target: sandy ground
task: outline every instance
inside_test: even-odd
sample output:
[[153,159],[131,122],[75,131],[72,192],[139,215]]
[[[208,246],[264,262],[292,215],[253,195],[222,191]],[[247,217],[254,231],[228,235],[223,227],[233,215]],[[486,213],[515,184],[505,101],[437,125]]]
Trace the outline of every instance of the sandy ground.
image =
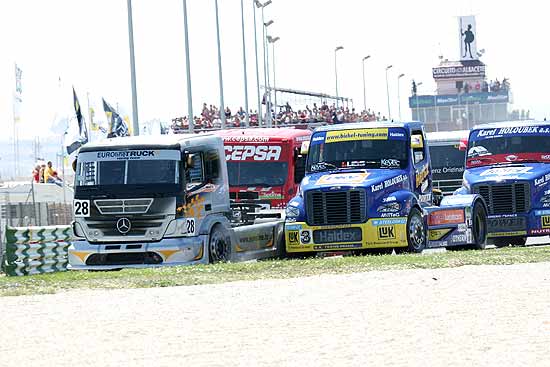
[[104,291],[75,291],[53,295],[0,298],[0,365],[75,366],[360,366],[368,365],[409,366],[550,366],[550,263],[506,266],[472,266],[450,269],[393,271],[321,276],[305,278],[234,283],[202,286]]

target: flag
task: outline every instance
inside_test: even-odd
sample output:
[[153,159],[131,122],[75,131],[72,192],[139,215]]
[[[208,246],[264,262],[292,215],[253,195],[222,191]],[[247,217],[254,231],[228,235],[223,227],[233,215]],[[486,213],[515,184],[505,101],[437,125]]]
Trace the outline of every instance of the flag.
[[14,102],[13,110],[14,116],[14,120],[17,124],[21,119],[21,114],[22,92],[22,70],[15,63],[15,90],[13,104]]
[[127,122],[123,119],[121,117],[103,98],[103,107],[108,120],[109,130],[108,137],[120,137],[129,136],[129,131]]
[[67,152],[69,155],[73,152],[80,148],[80,147],[88,142],[88,133],[86,125],[76,93],[73,86],[73,100],[77,122],[78,122],[78,127],[79,131],[78,135],[67,147]]

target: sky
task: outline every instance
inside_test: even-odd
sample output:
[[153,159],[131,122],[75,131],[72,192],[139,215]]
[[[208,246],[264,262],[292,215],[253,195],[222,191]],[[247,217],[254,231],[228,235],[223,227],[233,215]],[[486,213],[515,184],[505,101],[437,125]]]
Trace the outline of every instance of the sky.
[[[373,1],[355,0],[274,0],[265,10],[265,21],[274,20],[267,33],[281,38],[275,47],[276,86],[335,95],[334,50],[337,45],[345,48],[338,52],[339,95],[353,99],[357,108],[363,106],[362,57],[370,55],[365,65],[367,107],[387,115],[385,66],[394,65],[388,74],[392,114],[396,117],[398,109],[397,75],[405,73],[401,83],[401,108],[403,119],[411,118],[407,100],[412,79],[423,83],[418,94],[432,94],[436,88],[430,70],[439,63],[439,54],[450,60],[458,59],[457,15],[476,15],[478,49],[485,48],[484,58],[489,79],[508,77],[511,83],[515,108],[529,110],[532,117],[541,119],[550,115],[546,89],[550,84],[550,75],[547,71],[550,49],[546,46],[548,5],[542,1],[469,0],[463,1],[429,0],[416,1],[404,0]],[[72,85],[76,91],[83,106],[90,100],[101,113],[101,97],[131,116],[131,93],[127,14],[127,0],[20,0],[0,2],[0,120],[4,133],[0,135],[0,141],[9,141],[13,135],[14,62],[22,69],[23,101],[18,133],[21,138],[60,134],[51,127],[59,117],[72,114]],[[139,121],[157,119],[168,121],[175,117],[187,115],[187,93],[182,0],[133,0],[133,15]],[[198,116],[203,102],[219,105],[219,93],[214,0],[188,0],[191,80],[194,111]],[[240,10],[240,0],[219,0],[222,65],[225,104],[235,111],[244,104],[243,55]],[[253,1],[245,0],[245,33],[248,79],[249,108],[255,110],[257,105],[254,48]],[[262,77],[261,12],[257,11],[260,69]]]

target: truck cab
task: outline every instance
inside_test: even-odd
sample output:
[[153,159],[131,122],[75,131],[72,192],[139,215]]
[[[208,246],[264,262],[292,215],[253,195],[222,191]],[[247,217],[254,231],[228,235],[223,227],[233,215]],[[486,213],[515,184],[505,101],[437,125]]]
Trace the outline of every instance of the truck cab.
[[309,141],[312,131],[290,128],[258,128],[254,129],[240,129],[222,130],[217,133],[223,137],[228,172],[230,197],[233,202],[254,202],[266,209],[284,209],[287,203],[295,194],[304,175],[305,165],[305,156],[301,155],[301,146],[304,141]]
[[[416,122],[398,123],[370,122],[323,127],[315,130],[310,141],[305,177],[302,181],[299,192],[289,203],[286,210],[286,252],[293,253],[332,251],[386,249],[406,250],[419,252],[428,247],[476,244],[482,247],[485,240],[483,232],[484,220],[483,203],[477,196],[445,201],[439,206],[433,206],[432,180],[429,151],[422,123]],[[477,223],[477,232],[467,225],[468,221]]]
[[464,170],[465,160],[465,145],[469,134],[469,130],[456,130],[458,131],[432,132],[426,134],[429,145],[432,173],[433,184],[434,188],[441,190],[444,195],[450,195],[462,185],[462,178]]
[[268,257],[276,253],[282,238],[282,220],[275,217],[261,224],[254,224],[255,216],[234,212],[230,207],[227,169],[224,158],[225,154],[221,137],[211,134],[182,134],[173,136],[116,138],[87,144],[79,150],[75,164],[75,189],[73,207],[74,220],[73,225],[74,240],[69,248],[69,265],[71,269],[98,270],[126,267],[138,267],[191,264]]
[[476,126],[469,135],[466,164],[462,186],[458,193],[473,193],[481,195],[487,204],[488,212],[488,235],[497,247],[511,245],[524,245],[528,236],[550,235],[550,124],[545,122],[520,122],[514,121]]

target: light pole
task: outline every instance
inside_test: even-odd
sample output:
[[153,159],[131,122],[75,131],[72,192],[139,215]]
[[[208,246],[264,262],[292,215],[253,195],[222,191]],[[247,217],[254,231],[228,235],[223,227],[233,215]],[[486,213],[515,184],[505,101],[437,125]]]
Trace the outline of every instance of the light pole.
[[[265,7],[271,4],[273,0],[269,0],[262,4],[258,1],[255,1],[257,7],[262,9],[262,45],[263,49],[264,81],[264,87],[267,94],[267,84],[268,84],[267,80],[266,57],[266,45],[265,24],[264,11]],[[268,102],[266,99],[266,124],[271,124],[270,114],[268,111],[269,107]]]
[[388,116],[388,121],[391,121],[391,111],[390,104],[389,91],[388,74],[388,70],[392,68],[394,66],[392,65],[388,65],[385,70],[386,81],[387,97]]
[[241,0],[241,12],[242,34],[243,56],[244,85],[245,101],[245,126],[249,128],[249,124],[250,120],[249,118],[248,99],[248,89],[247,74],[246,51],[245,37],[244,20],[244,9],[243,0]]
[[398,107],[399,119],[401,122],[402,118],[401,116],[400,99],[400,79],[406,75],[402,73],[398,75],[397,81],[397,85],[398,103]]
[[337,53],[339,50],[343,50],[344,48],[343,46],[340,46],[336,47],[334,52],[335,64],[335,75],[336,93],[336,98],[337,96],[336,103],[336,107],[338,107],[339,96],[338,91],[338,83],[337,64]]
[[132,0],[127,0],[128,22],[129,44],[130,55],[131,77],[132,101],[133,118],[133,122],[132,126],[133,130],[133,135],[135,136],[139,135],[138,107],[137,102],[137,89],[136,82],[135,63],[134,48],[133,29],[132,6]]
[[187,11],[186,0],[183,0],[184,30],[185,51],[186,55],[186,66],[187,88],[188,112],[188,120],[189,132],[193,134],[194,128],[194,120],[192,100],[191,76],[190,67],[189,43],[188,34],[188,26]]
[[[272,127],[272,118],[271,107],[272,109],[271,94],[270,76],[269,65],[269,49],[267,43],[268,43],[267,34],[264,38],[264,45],[266,52],[266,69],[265,67],[267,86],[266,84],[267,98],[266,104],[269,117],[266,120],[268,124],[268,127]],[[268,27],[274,23],[274,20],[269,20],[266,24],[264,21],[264,32]]]
[[363,56],[362,63],[363,81],[363,97],[364,107],[364,111],[366,111],[366,92],[365,73],[365,61],[369,59],[372,56],[368,55],[364,57]]
[[272,44],[272,57],[273,77],[273,81],[274,99],[275,113],[277,110],[277,104],[276,85],[276,80],[275,59],[275,44],[279,39],[280,41],[280,37],[274,37],[268,36],[268,42]]
[[226,123],[225,111],[223,93],[223,85],[222,66],[221,53],[220,40],[219,23],[218,4],[218,0],[215,0],[215,10],[216,24],[217,40],[218,62],[219,79],[220,97],[220,107],[221,129],[225,129]]
[[415,93],[416,100],[417,118],[416,120],[420,121],[419,114],[420,116],[420,111],[418,103],[418,87],[422,85],[423,84],[422,82],[418,82],[416,85],[416,95]]
[[262,112],[260,92],[260,83],[259,74],[258,57],[257,34],[256,11],[256,7],[261,7],[262,5],[258,0],[254,0],[253,5],[254,30],[255,52],[256,74],[257,98],[257,112],[258,126],[262,126]]

